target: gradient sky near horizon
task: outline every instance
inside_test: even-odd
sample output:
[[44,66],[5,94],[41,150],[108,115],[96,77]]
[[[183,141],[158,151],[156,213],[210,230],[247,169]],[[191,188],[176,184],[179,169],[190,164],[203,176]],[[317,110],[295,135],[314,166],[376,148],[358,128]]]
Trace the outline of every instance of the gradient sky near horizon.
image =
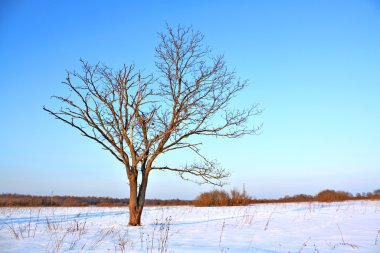
[[[79,69],[81,57],[93,63],[102,62],[113,67],[132,63],[147,73],[154,72],[154,48],[158,41],[157,32],[165,31],[165,23],[191,25],[205,35],[205,44],[210,46],[215,54],[224,54],[228,66],[236,70],[239,77],[250,80],[250,85],[233,104],[239,108],[258,102],[264,110],[262,115],[254,118],[250,124],[263,124],[261,134],[237,139],[204,139],[203,152],[209,157],[216,160],[233,174],[226,189],[245,186],[249,194],[256,197],[277,197],[301,193],[314,194],[324,189],[346,190],[353,193],[370,191],[380,188],[380,2],[375,0],[275,1],[58,1],[6,1],[0,1],[0,193],[17,193],[45,195],[64,195],[128,197],[127,179],[122,165],[96,144],[86,139],[73,129],[54,119],[42,110],[43,105],[50,106],[56,105],[50,96],[68,94],[62,83],[66,75],[65,70]],[[183,181],[174,174],[167,172],[155,172],[150,179],[147,198],[175,198],[192,199],[201,192],[213,188]],[[193,161],[189,154],[177,152],[161,159],[163,164],[178,165]]]

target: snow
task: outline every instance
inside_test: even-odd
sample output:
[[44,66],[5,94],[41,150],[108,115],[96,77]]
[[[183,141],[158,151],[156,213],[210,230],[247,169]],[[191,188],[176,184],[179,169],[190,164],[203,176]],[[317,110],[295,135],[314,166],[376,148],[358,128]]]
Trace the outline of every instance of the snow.
[[350,202],[329,203],[261,204],[239,207],[195,207],[189,206],[167,207],[145,207],[142,219],[144,224],[141,228],[128,226],[128,207],[120,207],[40,208],[0,208],[0,252],[315,252],[380,252],[380,201],[348,201]]

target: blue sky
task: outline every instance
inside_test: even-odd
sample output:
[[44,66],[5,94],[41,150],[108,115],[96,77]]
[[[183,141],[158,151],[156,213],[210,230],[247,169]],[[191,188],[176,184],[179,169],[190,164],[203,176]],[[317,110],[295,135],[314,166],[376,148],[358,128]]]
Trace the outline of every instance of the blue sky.
[[[250,85],[233,104],[239,107],[258,102],[265,109],[262,115],[253,119],[250,124],[263,124],[262,133],[257,136],[249,136],[238,139],[205,139],[202,149],[210,158],[216,159],[232,173],[227,189],[244,185],[250,194],[257,197],[278,197],[300,193],[314,194],[323,189],[347,190],[354,193],[371,191],[380,187],[380,5],[378,1],[181,1],[58,1],[21,1],[1,1],[0,6],[0,192],[39,194],[84,195],[128,197],[127,180],[121,164],[95,144],[84,138],[73,129],[54,119],[41,109],[43,105],[55,105],[49,96],[68,94],[61,82],[65,77],[65,70],[78,69],[80,57],[94,63],[99,61],[113,67],[133,63],[147,73],[154,72],[154,48],[158,41],[157,32],[164,31],[166,22],[173,25],[190,25],[205,34],[205,42],[218,54],[224,54],[228,66],[235,69],[239,76],[250,81]],[[193,198],[202,191],[212,188],[182,181],[173,174],[160,172],[152,175],[147,194],[149,198]],[[161,159],[162,164],[180,165],[192,158],[185,153],[174,153]]]

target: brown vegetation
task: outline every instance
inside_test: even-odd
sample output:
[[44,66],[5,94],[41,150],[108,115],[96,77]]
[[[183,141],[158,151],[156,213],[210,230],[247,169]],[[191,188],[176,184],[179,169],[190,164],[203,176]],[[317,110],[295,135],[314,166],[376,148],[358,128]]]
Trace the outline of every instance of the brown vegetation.
[[363,193],[357,193],[354,197],[354,195],[348,192],[342,191],[336,191],[327,189],[329,190],[324,190],[313,196],[312,195],[300,194],[292,196],[286,196],[282,198],[276,199],[251,199],[250,202],[251,204],[258,203],[277,203],[300,202],[308,202],[312,201],[325,202],[335,202],[353,200],[380,200],[380,189],[374,190],[373,192]]
[[[123,199],[103,197],[88,197],[66,196],[37,196],[17,194],[0,194],[0,207],[10,207],[41,206],[53,206],[55,207],[60,206],[64,207],[65,206],[127,206],[130,200],[125,198]],[[152,199],[146,199],[146,205],[155,206],[162,206],[185,205],[191,205],[192,201],[183,200],[175,199],[168,200]]]
[[247,205],[251,199],[251,197],[247,195],[247,194],[244,188],[242,192],[236,189],[232,189],[229,193],[227,191],[223,190],[213,190],[209,192],[205,192],[200,194],[194,201],[193,204],[196,206],[234,206]]
[[342,191],[326,190],[320,192],[316,195],[315,199],[320,202],[329,202],[342,201],[352,199],[353,195],[350,193]]
[[[335,202],[351,200],[380,200],[380,188],[372,192],[352,194],[348,192],[329,190],[324,190],[313,196],[312,195],[300,194],[292,196],[287,196],[277,199],[256,199],[249,196],[243,187],[242,193],[238,189],[233,189],[229,192],[222,190],[213,190],[209,192],[203,192],[194,201],[188,200],[172,199],[168,200],[154,199],[147,199],[145,204],[149,206],[175,206],[184,205],[207,206],[236,206],[252,204],[267,203],[309,202],[313,201],[324,202]],[[122,199],[105,197],[88,197],[66,196],[37,196],[17,194],[0,194],[0,207],[15,207],[38,206],[52,206],[56,207],[61,206],[127,206],[130,200],[126,198]]]
[[265,203],[278,203],[301,202],[309,202],[313,201],[324,202],[335,202],[351,200],[380,200],[380,189],[376,190],[372,192],[358,194],[354,195],[348,192],[340,191],[328,190],[324,190],[313,196],[312,195],[300,194],[292,196],[286,196],[282,198],[276,199],[255,199],[250,197],[244,190],[241,192],[233,188],[229,193],[223,190],[213,190],[209,192],[204,192],[199,195],[192,203],[196,206],[230,206],[243,205]]

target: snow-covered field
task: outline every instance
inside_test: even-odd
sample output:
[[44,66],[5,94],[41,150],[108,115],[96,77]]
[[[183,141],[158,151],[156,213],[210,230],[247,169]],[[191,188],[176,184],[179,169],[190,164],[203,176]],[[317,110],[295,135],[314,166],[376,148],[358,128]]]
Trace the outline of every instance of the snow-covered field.
[[0,252],[157,252],[322,252],[380,252],[380,201],[350,201],[352,202],[330,203],[268,204],[262,204],[244,207],[145,207],[143,215],[144,226],[138,227],[128,227],[128,208],[93,207],[77,208],[0,208]]

